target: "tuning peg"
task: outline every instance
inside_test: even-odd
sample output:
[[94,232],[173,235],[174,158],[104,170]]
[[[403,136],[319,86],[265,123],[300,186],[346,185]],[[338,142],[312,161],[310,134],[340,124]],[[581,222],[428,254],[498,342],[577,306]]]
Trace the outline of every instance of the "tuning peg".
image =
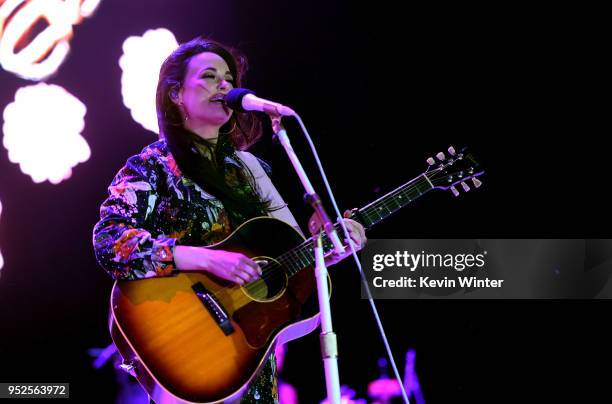
[[471,191],[470,190],[470,188],[468,184],[462,181],[461,184],[465,192]]
[[450,146],[448,149],[448,153],[452,156],[455,156],[456,155],[456,151],[453,146]]
[[450,189],[455,197],[459,196],[460,193],[459,192],[455,187],[456,186],[452,186]]
[[434,158],[431,157],[427,159],[426,162],[431,166],[435,164],[435,162]]
[[445,160],[445,156],[443,152],[440,152],[435,156],[439,159],[437,160],[443,161]]
[[471,179],[473,180],[472,181],[475,187],[478,188],[482,185],[482,182],[475,177]]

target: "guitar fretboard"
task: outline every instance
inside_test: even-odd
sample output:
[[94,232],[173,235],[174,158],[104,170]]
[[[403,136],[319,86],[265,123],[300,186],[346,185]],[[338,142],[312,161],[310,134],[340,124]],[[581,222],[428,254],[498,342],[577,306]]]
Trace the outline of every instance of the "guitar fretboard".
[[[350,217],[360,223],[367,229],[373,226],[409,204],[434,188],[432,183],[426,173],[424,173],[358,210]],[[306,240],[298,246],[276,258],[280,263],[286,266],[288,276],[294,275],[303,269],[313,265],[315,261],[313,249],[313,237]],[[333,249],[332,244],[324,233],[323,238],[324,251],[327,253]],[[343,234],[340,224],[336,223],[334,227],[339,234]]]
[[358,210],[359,215],[362,220],[358,220],[365,228],[369,228],[378,223],[397,211],[403,208],[429,191],[433,188],[433,184],[425,173],[392,191]]

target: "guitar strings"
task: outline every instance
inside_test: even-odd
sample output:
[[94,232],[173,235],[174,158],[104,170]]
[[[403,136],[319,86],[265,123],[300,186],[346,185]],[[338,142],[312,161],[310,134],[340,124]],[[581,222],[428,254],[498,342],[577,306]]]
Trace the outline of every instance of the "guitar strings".
[[[270,264],[265,265],[262,269],[265,273],[257,280],[242,286],[252,293],[259,293],[264,292],[267,288],[266,280],[271,281],[276,281],[285,276],[285,272],[274,270],[283,266],[287,267],[290,277],[304,268],[314,263],[314,258],[312,248],[312,236],[299,245],[278,257]],[[420,175],[418,180],[406,184],[390,192],[386,197],[398,196],[401,192],[405,194],[416,190],[416,194],[409,198],[409,203],[427,191],[431,189],[431,185],[424,191],[418,190],[419,186],[425,183],[429,183],[429,178],[425,179]],[[393,209],[389,209],[389,202],[382,201],[377,204],[375,203],[370,207],[364,208],[360,213],[366,216],[370,216],[375,212],[379,211],[380,206],[384,206],[389,213],[393,213]],[[226,289],[236,289],[241,286],[233,285],[211,292],[215,296]],[[291,257],[295,255],[300,259],[297,262]],[[298,267],[295,273],[292,267],[294,266]],[[306,257],[306,264],[301,260]],[[327,243],[328,241],[326,235],[323,235]],[[381,218],[381,214],[377,213],[378,218]],[[339,228],[339,223],[334,225]],[[303,258],[299,258],[301,253]]]
[[[432,176],[419,176],[417,180],[408,183],[392,191],[384,196],[385,200],[376,203],[376,201],[369,206],[364,207],[360,212],[366,219],[370,220],[372,216],[379,219],[384,217],[379,212],[384,208],[390,215],[403,206],[389,198],[396,197],[401,194],[408,197],[408,204],[433,188],[431,182],[434,176],[438,174],[440,170],[436,169],[430,173]],[[312,248],[312,237],[311,237],[295,248],[277,258],[278,261],[289,269],[290,275],[294,274],[291,268],[295,263],[291,256],[294,255],[300,257],[300,253],[306,257],[307,264],[312,264],[314,260]],[[296,273],[306,266],[302,261],[302,257],[298,260]],[[271,279],[281,275],[277,272],[272,272],[271,276],[261,278],[265,279]],[[428,184],[425,189],[418,189],[424,184]],[[324,233],[325,242],[330,243]],[[339,230],[339,224],[333,225]]]
[[[261,277],[254,281],[241,286],[235,285],[221,288],[211,293],[216,296],[223,291],[229,289],[235,289],[243,287],[252,293],[259,293],[265,291],[267,288],[265,281],[275,281],[285,276],[285,272],[275,270],[282,267],[286,267],[290,277],[296,274],[303,269],[314,264],[314,259],[312,245],[313,237],[310,237],[299,245],[275,258],[275,260],[261,268],[264,273]],[[403,206],[389,198],[404,194],[408,197],[408,203],[410,203],[430,190],[434,188],[432,181],[436,175],[442,170],[438,168],[424,174],[383,196],[384,200],[379,202],[375,201],[363,208],[359,213],[369,220],[371,216],[375,213],[379,219],[384,217],[379,212],[384,208],[391,214]],[[426,189],[422,191],[418,189],[422,184],[427,184]],[[323,234],[324,242],[329,244],[327,236]],[[298,256],[298,261],[294,260],[292,256]],[[416,191],[416,195],[410,195],[412,191]],[[306,257],[306,264],[301,260]],[[338,223],[333,227],[340,227]],[[294,273],[293,266],[297,268]],[[247,300],[251,299],[245,296]],[[466,179],[470,179],[469,175]],[[395,205],[394,209],[391,208]]]
[[[311,237],[295,247],[291,250],[274,259],[284,265],[289,266],[295,262],[291,257],[292,255],[296,255],[300,253],[307,258],[307,262],[310,263],[314,260],[312,256],[312,245],[313,239]],[[377,208],[367,208],[360,212],[366,216],[371,216],[373,212],[377,210]],[[405,187],[402,189],[395,189],[391,195],[391,193],[387,196],[394,196],[402,192],[411,191]],[[429,181],[421,179],[413,184],[413,188],[417,188],[419,184],[427,183]],[[388,207],[386,201],[382,204],[391,214],[392,212]],[[300,261],[296,263],[298,268],[304,264]],[[424,192],[417,191],[418,195],[420,195]],[[334,227],[340,227],[339,224],[335,224]],[[324,234],[325,241],[329,242]],[[372,212],[366,212],[370,209]],[[380,216],[377,212],[377,215],[380,219]],[[268,277],[263,279],[269,279]]]
[[[290,276],[298,272],[302,269],[314,263],[314,258],[312,248],[312,237],[289,251],[276,258],[276,262],[267,265],[262,268],[269,275],[263,275],[260,279],[264,281],[267,280],[278,280],[279,277],[285,276],[285,273],[281,271],[271,271],[282,266],[287,267]],[[430,182],[420,176],[417,181],[398,188],[385,196],[389,197],[398,195],[401,193],[406,193],[414,190],[424,183]],[[372,213],[378,210],[378,207],[383,206],[391,213],[394,212],[387,206],[388,202],[380,202],[371,207],[363,209],[360,213],[366,216],[371,216]],[[255,293],[263,292],[267,286],[264,282],[263,286],[261,283],[255,284],[258,280],[242,286]],[[416,198],[424,192],[417,190]],[[299,258],[297,262],[292,258],[293,254]],[[297,272],[292,269],[293,265],[297,267]],[[229,288],[237,288],[237,285],[233,285]],[[222,291],[218,290],[212,294],[216,294]],[[382,216],[378,213],[376,213],[379,219]],[[306,257],[306,265],[302,260]],[[248,289],[248,285],[256,285]],[[334,226],[339,228],[339,223]],[[409,202],[413,200],[409,198]],[[228,288],[224,286],[222,289]]]
[[[285,276],[285,272],[275,270],[284,266],[287,268],[290,276],[294,275],[304,268],[315,263],[312,248],[313,237],[310,237],[299,245],[275,258],[272,262],[265,265],[261,268],[264,274],[256,280],[241,286],[238,285],[226,286],[209,293],[218,298],[218,294],[228,289],[235,289],[243,287],[252,293],[259,293],[265,291],[267,288],[265,281],[275,281]],[[385,197],[394,197],[402,193],[406,193],[416,191],[416,196],[409,197],[409,203],[431,189],[430,180],[425,172],[426,180],[421,174],[415,182],[410,182],[396,189],[385,195]],[[383,206],[390,213],[395,212],[387,206],[391,201],[386,202],[382,201],[365,207],[359,212],[368,219]],[[428,189],[423,192],[417,189],[420,185],[428,183]],[[302,257],[297,261],[292,258],[293,255],[298,256],[302,253]],[[324,233],[324,242],[330,243]],[[296,272],[290,268],[295,265],[297,268]],[[307,265],[302,262],[302,258],[306,258]],[[396,210],[400,207],[395,202]],[[381,214],[377,213],[378,218],[381,218]],[[334,227],[339,226],[339,224],[335,224]],[[248,285],[253,285],[250,289]]]

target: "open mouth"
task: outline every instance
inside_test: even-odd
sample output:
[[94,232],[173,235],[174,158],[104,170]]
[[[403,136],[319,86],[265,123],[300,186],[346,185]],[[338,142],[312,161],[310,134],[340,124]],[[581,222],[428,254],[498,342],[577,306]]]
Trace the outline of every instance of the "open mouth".
[[216,103],[223,105],[225,105],[225,95],[223,94],[217,94],[215,95],[209,99],[209,102]]

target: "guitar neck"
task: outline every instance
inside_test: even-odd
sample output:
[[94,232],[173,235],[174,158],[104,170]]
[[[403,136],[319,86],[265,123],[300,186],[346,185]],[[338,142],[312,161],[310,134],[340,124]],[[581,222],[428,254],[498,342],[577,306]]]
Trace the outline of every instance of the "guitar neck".
[[425,172],[424,173],[367,205],[357,210],[352,218],[361,223],[367,230],[409,204],[434,188],[432,183]]
[[[432,183],[426,173],[424,173],[367,205],[359,209],[352,214],[351,218],[360,223],[367,229],[375,225],[409,204],[434,188]],[[289,276],[294,275],[301,270],[314,264],[313,239],[311,236],[301,244],[279,257],[286,263]],[[324,251],[328,252],[334,248],[325,233],[323,239]],[[337,222],[334,227],[341,234],[341,226]]]

